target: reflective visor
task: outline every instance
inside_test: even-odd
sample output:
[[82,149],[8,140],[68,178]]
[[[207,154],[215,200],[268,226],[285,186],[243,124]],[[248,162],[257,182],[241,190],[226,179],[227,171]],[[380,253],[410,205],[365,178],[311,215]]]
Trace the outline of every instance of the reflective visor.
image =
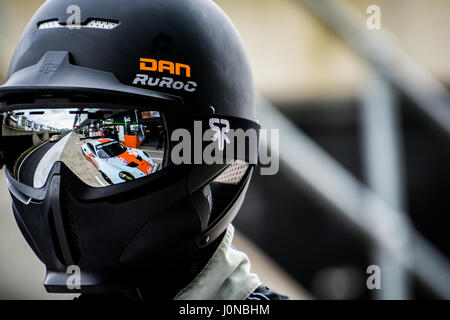
[[159,112],[150,110],[89,108],[53,109],[37,109],[17,110],[1,113],[2,135],[5,146],[5,158],[6,166],[18,181],[34,188],[40,188],[44,185],[55,162],[62,162],[81,180],[89,186],[99,188],[144,178],[161,170],[163,166],[167,137],[164,124]]

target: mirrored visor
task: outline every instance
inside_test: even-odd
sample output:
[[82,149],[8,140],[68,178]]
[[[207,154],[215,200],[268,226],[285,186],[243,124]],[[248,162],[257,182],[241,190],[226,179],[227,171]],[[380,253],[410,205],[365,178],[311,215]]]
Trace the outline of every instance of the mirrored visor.
[[1,130],[6,166],[18,181],[35,188],[40,188],[45,185],[49,174],[56,161],[62,162],[81,180],[89,186],[99,188],[124,183],[143,178],[156,173],[163,168],[167,134],[161,115],[157,111],[127,108],[119,109],[89,108],[43,109],[16,110],[0,113]]

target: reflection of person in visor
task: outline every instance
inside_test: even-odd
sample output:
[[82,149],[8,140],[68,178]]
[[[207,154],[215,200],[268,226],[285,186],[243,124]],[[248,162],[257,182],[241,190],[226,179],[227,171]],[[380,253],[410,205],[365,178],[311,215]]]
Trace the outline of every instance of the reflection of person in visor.
[[[263,300],[287,298],[263,286],[257,275],[251,273],[248,256],[231,246],[234,230],[231,223],[242,205],[257,161],[257,138],[259,127],[256,117],[253,79],[242,41],[228,18],[211,0],[91,0],[77,0],[76,5],[80,7],[81,19],[77,28],[71,28],[66,19],[71,0],[47,0],[29,22],[12,59],[7,82],[0,87],[0,108],[2,144],[0,150],[17,223],[27,242],[46,267],[45,287],[48,292],[63,293],[80,292],[82,300],[97,297],[191,299],[240,299]],[[219,124],[227,124],[227,129],[246,132],[253,129],[257,137],[248,141],[246,152],[227,152],[229,139],[218,141],[212,137],[210,145],[220,145],[217,153],[223,160],[213,164],[201,159],[208,145],[201,139],[209,134],[197,133],[196,124],[219,131]],[[184,160],[181,165],[173,156],[179,142],[171,139],[180,130],[194,138],[200,136],[200,143],[189,144],[182,154]],[[79,287],[68,287],[69,265],[80,269]]]

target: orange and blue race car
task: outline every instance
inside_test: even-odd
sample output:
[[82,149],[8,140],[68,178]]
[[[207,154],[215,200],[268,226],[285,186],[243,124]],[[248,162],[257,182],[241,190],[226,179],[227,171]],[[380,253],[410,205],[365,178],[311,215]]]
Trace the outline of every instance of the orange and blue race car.
[[85,143],[81,147],[84,157],[94,165],[108,183],[113,184],[117,184],[141,178],[156,172],[157,168],[157,164],[153,161],[145,151],[133,148],[127,148],[114,139],[103,139],[91,140]]

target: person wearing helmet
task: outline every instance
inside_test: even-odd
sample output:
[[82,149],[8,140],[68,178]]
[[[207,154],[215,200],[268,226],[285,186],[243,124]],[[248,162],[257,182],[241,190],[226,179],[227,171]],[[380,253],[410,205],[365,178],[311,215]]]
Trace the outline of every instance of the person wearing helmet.
[[[211,0],[116,0],[112,6],[107,0],[53,0],[47,0],[32,18],[21,38],[12,59],[6,83],[0,87],[0,101],[2,144],[1,151],[16,221],[24,237],[36,255],[46,266],[45,289],[53,293],[82,293],[82,298],[113,297],[187,299],[287,299],[263,286],[257,276],[251,273],[248,257],[231,246],[234,230],[231,224],[243,201],[257,160],[257,139],[249,139],[245,153],[232,150],[233,141],[227,134],[233,130],[258,131],[252,75],[243,43],[229,19]],[[202,158],[210,144],[214,144],[216,156],[223,160],[211,163]],[[202,141],[180,146],[182,133],[198,138],[198,129]],[[116,128],[114,135],[103,135],[103,128]],[[49,136],[61,135],[57,142],[49,143]]]

